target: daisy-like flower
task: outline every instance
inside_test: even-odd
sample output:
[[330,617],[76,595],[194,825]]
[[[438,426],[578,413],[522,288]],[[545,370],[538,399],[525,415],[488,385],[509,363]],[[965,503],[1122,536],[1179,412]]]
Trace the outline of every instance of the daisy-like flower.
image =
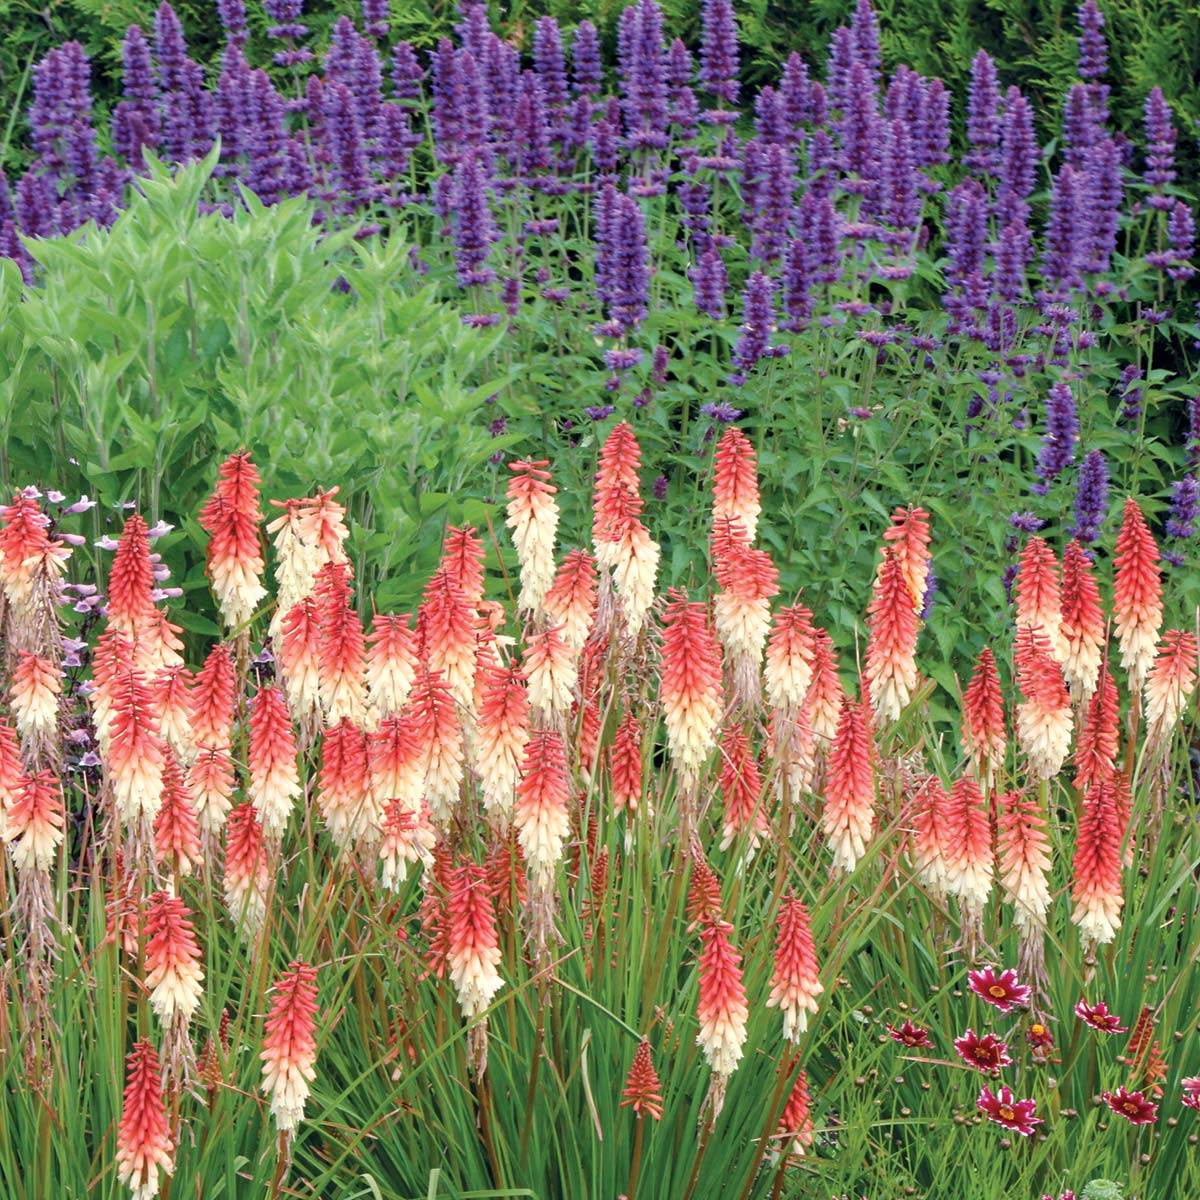
[[1025,1032],[1026,1039],[1031,1048],[1044,1055],[1054,1049],[1054,1037],[1048,1026],[1041,1022],[1035,1022],[1029,1025]]
[[1200,1077],[1190,1077],[1182,1079],[1181,1084],[1183,1091],[1181,1099],[1184,1105],[1200,1113]]
[[986,1115],[988,1119],[1018,1133],[1023,1136],[1031,1136],[1035,1125],[1042,1123],[1042,1119],[1035,1115],[1035,1101],[1031,1099],[1017,1100],[1008,1086],[1002,1085],[995,1095],[984,1085],[977,1100],[977,1108]]
[[911,1020],[906,1019],[897,1026],[890,1023],[885,1026],[891,1038],[895,1041],[911,1048],[933,1048],[933,1044],[928,1031],[915,1025]]
[[631,1106],[640,1119],[643,1112],[656,1120],[661,1120],[663,1101],[660,1080],[653,1065],[649,1040],[642,1040],[635,1054],[622,1094],[621,1107]]
[[1101,1093],[1104,1100],[1114,1112],[1134,1124],[1150,1124],[1157,1120],[1158,1106],[1147,1099],[1144,1093],[1140,1091],[1129,1092],[1124,1086],[1119,1086],[1114,1092],[1105,1091]]
[[998,973],[992,966],[987,968],[968,972],[968,984],[971,990],[988,1003],[994,1005],[1002,1013],[1008,1013],[1014,1006],[1025,1006],[1032,992],[1032,987],[1018,983],[1016,971],[1009,968]]
[[1075,1014],[1087,1024],[1093,1028],[1102,1032],[1115,1034],[1127,1032],[1127,1027],[1120,1025],[1118,1016],[1110,1012],[1105,1002],[1099,1002],[1094,1005],[1088,1005],[1082,997],[1074,1009]]
[[969,1027],[964,1035],[955,1039],[953,1043],[957,1052],[965,1063],[985,1073],[997,1075],[1001,1067],[1011,1065],[1013,1060],[1008,1052],[1007,1044],[992,1034],[978,1035]]

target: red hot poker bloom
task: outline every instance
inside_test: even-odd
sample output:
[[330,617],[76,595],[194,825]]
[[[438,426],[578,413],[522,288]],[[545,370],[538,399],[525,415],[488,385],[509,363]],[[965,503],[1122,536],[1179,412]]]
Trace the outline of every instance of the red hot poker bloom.
[[643,775],[641,730],[635,714],[628,709],[614,736],[609,752],[609,762],[614,809],[628,808],[631,812],[636,811],[642,792]]
[[474,681],[476,642],[473,610],[463,590],[448,572],[439,569],[430,579],[425,589],[417,620],[417,636],[423,661],[431,671],[441,672],[459,707],[471,713],[474,709]]
[[1120,1086],[1114,1091],[1105,1091],[1101,1093],[1104,1100],[1114,1112],[1134,1124],[1151,1124],[1157,1120],[1158,1106],[1147,1099],[1142,1091],[1128,1091],[1124,1086]]
[[1092,1028],[1105,1033],[1115,1034],[1127,1032],[1127,1027],[1121,1026],[1119,1017],[1109,1011],[1106,1002],[1099,1002],[1093,1005],[1088,1005],[1082,997],[1074,1009],[1075,1014]]
[[451,526],[447,528],[443,546],[443,554],[440,569],[446,571],[463,592],[470,607],[477,607],[483,599],[484,589],[484,546],[474,527],[459,528]]
[[197,816],[184,774],[175,755],[172,751],[167,755],[162,774],[162,802],[154,823],[155,859],[181,874],[186,875],[203,860]]
[[1113,779],[1105,779],[1095,783],[1084,799],[1073,862],[1072,898],[1074,902],[1071,920],[1080,927],[1081,934],[1099,944],[1111,942],[1120,924],[1120,912],[1123,905],[1121,849],[1125,831],[1125,823],[1120,812]]
[[6,841],[14,866],[18,872],[48,871],[63,837],[65,813],[60,782],[51,771],[43,771],[35,775],[22,777],[7,815]]
[[994,860],[991,832],[986,805],[975,781],[971,776],[962,775],[953,785],[943,808],[943,818],[948,841],[944,849],[947,891],[959,898],[964,910],[980,913],[990,893]]
[[255,935],[262,928],[266,912],[265,899],[269,880],[267,855],[261,826],[257,820],[253,805],[247,802],[236,807],[229,813],[226,831],[226,845],[224,869],[224,891],[227,904],[235,920],[247,934]]
[[569,828],[570,781],[563,738],[556,732],[535,730],[526,746],[514,815],[522,850],[536,885],[542,889],[551,883]]
[[993,1005],[1002,1013],[1007,1013],[1017,1006],[1026,1006],[1033,989],[1029,986],[1020,984],[1015,970],[1009,969],[998,972],[992,966],[981,970],[968,971],[968,982],[970,989],[988,1003]]
[[1148,727],[1148,740],[1159,746],[1164,745],[1172,733],[1186,702],[1192,695],[1196,686],[1197,642],[1193,634],[1179,630],[1169,630],[1164,635],[1160,651],[1146,681],[1146,716]]
[[448,967],[464,1016],[470,1020],[483,1015],[503,983],[498,968],[502,958],[497,936],[493,903],[487,868],[473,863],[467,863],[452,872],[447,903],[448,927],[446,942]]
[[523,757],[530,734],[529,705],[524,675],[516,666],[505,669],[496,668],[486,671],[478,711],[475,764],[480,776],[483,805],[489,814],[506,820],[511,815]]
[[742,431],[731,427],[722,435],[714,455],[713,514],[714,522],[723,518],[740,521],[747,543],[752,542],[756,533],[757,521],[761,511],[755,452],[749,440]]
[[512,462],[508,465],[513,474],[507,489],[508,502],[506,523],[511,530],[520,566],[521,589],[517,608],[523,613],[536,613],[541,607],[554,576],[554,546],[559,518],[559,508],[554,498],[557,488],[549,482],[548,460]]
[[744,730],[739,724],[726,729],[722,739],[722,766],[719,785],[725,806],[725,811],[721,849],[726,850],[742,835],[748,832],[747,853],[753,853],[768,828],[762,788],[762,780],[757,760]]
[[1104,619],[1092,565],[1078,542],[1073,540],[1064,552],[1062,618],[1060,630],[1063,670],[1075,703],[1086,702],[1096,685],[1101,666],[1105,633]]
[[1048,879],[1051,866],[1051,850],[1047,832],[1047,822],[1038,799],[1024,797],[1020,792],[1006,793],[1001,802],[998,834],[999,854],[999,875],[1006,899],[1014,905],[1016,925],[1023,931],[1040,930],[1045,926],[1045,916],[1051,901]]
[[781,608],[776,615],[775,622],[768,639],[766,651],[765,682],[767,701],[777,710],[789,712],[799,708],[803,702],[812,681],[815,638],[811,612],[800,604]]
[[117,548],[109,578],[108,601],[108,624],[135,639],[154,618],[155,610],[153,599],[154,584],[147,525],[139,514],[133,512],[126,520]]
[[1114,623],[1119,640],[1122,667],[1128,671],[1131,690],[1140,690],[1152,662],[1162,618],[1160,553],[1136,501],[1130,498],[1125,501],[1123,522],[1116,544],[1114,590]]
[[315,582],[320,640],[318,666],[320,704],[327,725],[334,725],[345,718],[361,726],[366,721],[365,640],[361,619],[352,603],[349,565],[331,560],[318,571]]
[[989,774],[1003,763],[1006,744],[1006,735],[1003,700],[998,672],[992,652],[986,645],[980,652],[974,672],[963,697],[962,741],[965,752],[971,757],[977,775],[983,778],[985,763]]
[[822,816],[824,832],[832,848],[834,869],[852,872],[864,854],[874,826],[874,803],[875,799],[872,746],[860,703],[848,700],[843,708],[829,758]]
[[235,704],[236,676],[232,655],[226,645],[219,644],[210,651],[203,666],[197,675],[192,688],[193,726],[196,741],[199,745],[226,749],[230,746]]
[[928,512],[920,507],[896,507],[891,516],[892,525],[883,533],[883,539],[891,544],[911,594],[914,611],[919,613],[923,607],[931,558],[929,547],[931,538]]
[[1008,1052],[1008,1045],[992,1034],[985,1034],[981,1037],[969,1028],[964,1035],[954,1040],[955,1049],[964,1062],[984,1073],[997,1074],[1001,1068],[1010,1065],[1013,1061]]
[[200,951],[197,943],[189,909],[180,898],[164,890],[151,895],[148,902],[146,920],[146,986],[151,989],[151,1004],[161,1021],[168,1025],[177,1014],[186,1025],[199,1005],[203,975],[200,965]]
[[543,600],[543,606],[551,621],[561,626],[563,639],[576,651],[582,648],[592,627],[597,605],[597,582],[596,559],[585,551],[577,549],[567,554]]
[[293,804],[301,792],[297,767],[297,747],[294,733],[282,692],[276,686],[259,689],[252,701],[249,722],[249,780],[247,794],[254,806],[267,837],[273,840],[283,835]]
[[660,680],[660,691],[671,754],[681,772],[694,778],[715,745],[716,733],[723,703],[723,693],[719,650],[702,603],[688,603],[681,593],[672,590],[664,619],[663,662]]
[[866,672],[876,718],[886,721],[895,721],[911,698],[917,682],[916,645],[919,628],[918,615],[899,559],[888,550],[876,577],[874,596],[868,608],[870,631],[866,660]]
[[731,1075],[742,1055],[745,1040],[748,1009],[740,964],[741,958],[731,943],[732,925],[715,915],[705,919],[700,927],[703,947],[699,963],[699,990],[698,1013],[700,1029],[697,1039],[715,1075],[726,1077]]
[[814,1140],[813,1125],[810,1113],[810,1097],[806,1072],[801,1069],[790,1094],[775,1132],[775,1136],[791,1143],[786,1152],[792,1156],[803,1156]]
[[982,1088],[977,1101],[977,1108],[986,1115],[988,1119],[1024,1136],[1032,1135],[1035,1125],[1043,1123],[1043,1120],[1035,1115],[1036,1105],[1033,1099],[1016,1100],[1009,1086],[1002,1085],[995,1096],[985,1084]]
[[778,1006],[783,1014],[783,1030],[785,1039],[798,1044],[800,1034],[807,1030],[809,1013],[816,1013],[818,1008],[817,996],[824,990],[819,978],[814,943],[806,907],[798,898],[788,897],[782,902],[778,918],[772,987],[767,1003],[769,1007]]
[[1052,656],[1051,647],[1044,633],[1039,629],[1023,626],[1018,629],[1015,644],[1015,657],[1019,684],[1023,699],[1018,706],[1017,717],[1018,738],[1034,774],[1041,779],[1048,779],[1057,774],[1068,752],[1073,722],[1070,702],[1061,669]]
[[915,1025],[911,1020],[906,1019],[898,1026],[889,1023],[886,1027],[890,1036],[893,1040],[910,1048],[933,1048],[933,1043],[930,1038],[928,1031]]
[[172,1174],[174,1149],[170,1135],[162,1090],[159,1059],[150,1041],[139,1041],[127,1058],[127,1080],[118,1130],[116,1162],[119,1180],[131,1188],[133,1200],[151,1200],[159,1194],[159,1167],[168,1175]]
[[409,626],[409,616],[377,614],[373,617],[372,632],[366,637],[367,647],[366,682],[371,702],[383,718],[397,714],[407,698],[412,686],[418,666],[417,646],[415,637]]
[[1105,666],[1101,672],[1098,683],[1089,700],[1086,718],[1077,738],[1074,759],[1076,771],[1072,786],[1085,793],[1096,782],[1110,778],[1114,772],[1119,740],[1119,699],[1115,682]]
[[631,1106],[639,1118],[644,1113],[656,1120],[661,1119],[663,1107],[660,1081],[652,1062],[651,1047],[648,1040],[643,1039],[638,1046],[622,1094],[621,1107]]
[[1058,565],[1054,553],[1043,538],[1031,537],[1022,555],[1016,583],[1017,628],[1040,629],[1045,636],[1054,657],[1061,660],[1060,628],[1062,620],[1062,599]]
[[301,961],[294,961],[272,989],[274,997],[265,1025],[265,1036],[261,1054],[263,1081],[261,1090],[270,1097],[272,1114],[281,1133],[295,1131],[301,1119],[310,1084],[315,1077],[316,968]]
[[267,592],[260,582],[264,567],[259,530],[259,485],[261,478],[248,452],[232,455],[219,469],[220,481],[201,512],[198,523],[210,534],[207,550],[207,571],[226,626],[235,627],[246,623]]

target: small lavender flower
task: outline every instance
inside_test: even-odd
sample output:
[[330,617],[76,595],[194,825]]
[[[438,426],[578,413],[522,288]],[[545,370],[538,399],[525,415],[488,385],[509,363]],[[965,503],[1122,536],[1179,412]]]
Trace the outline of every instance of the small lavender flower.
[[1046,522],[1029,511],[1013,512],[1007,520],[1007,524],[1016,531],[1027,533],[1035,533],[1039,531],[1045,526]]
[[348,213],[369,203],[375,196],[370,182],[362,127],[353,95],[347,85],[332,81],[323,90],[321,107],[324,149],[328,157],[328,185],[322,197],[339,213]]
[[1075,170],[1068,165],[1063,165],[1054,177],[1042,262],[1043,274],[1047,281],[1059,285],[1060,291],[1074,287],[1079,281],[1077,240],[1080,232],[1079,226],[1081,218],[1078,195],[1080,181]]
[[1118,219],[1123,197],[1123,185],[1119,153],[1115,140],[1107,137],[1101,139],[1090,148],[1087,158],[1084,188],[1084,205],[1080,215],[1086,219],[1086,242],[1082,243],[1083,253],[1082,265],[1085,270],[1095,273],[1107,272],[1117,243]]
[[788,238],[794,219],[794,195],[796,187],[796,177],[790,149],[782,144],[772,143],[766,146],[760,161],[761,176],[753,194],[752,242],[751,253],[765,262],[778,259]]
[[1049,486],[1073,459],[1076,441],[1079,433],[1079,425],[1074,398],[1069,385],[1063,381],[1051,386],[1047,402],[1045,430],[1035,470],[1039,480],[1031,489],[1036,495],[1044,495],[1049,491]]
[[652,486],[652,494],[655,499],[661,501],[666,499],[668,492],[669,482],[667,476],[663,475],[659,475],[654,480]]
[[264,0],[264,8],[269,19],[274,23],[267,27],[267,35],[272,38],[282,40],[286,43],[286,48],[273,54],[273,60],[277,66],[288,67],[300,65],[311,60],[312,52],[303,47],[298,47],[293,44],[307,36],[309,27],[299,21],[303,10],[303,0]]
[[787,59],[780,79],[779,92],[785,116],[791,128],[794,140],[799,136],[802,126],[811,119],[811,84],[807,66],[799,53],[794,50]]
[[395,98],[402,101],[418,101],[421,97],[422,84],[425,73],[411,44],[406,41],[401,41],[396,44],[391,53],[390,77]]
[[569,96],[567,78],[566,60],[559,26],[554,17],[547,16],[538,19],[535,25],[533,52],[535,68],[541,81],[547,105],[552,109],[565,109]]
[[787,315],[787,329],[797,333],[807,327],[813,312],[811,293],[812,278],[809,266],[810,248],[803,238],[796,237],[789,241],[785,258],[783,286],[783,300],[784,310]]
[[1078,18],[1082,33],[1078,40],[1079,52],[1079,75],[1086,80],[1095,80],[1103,76],[1107,69],[1107,47],[1103,32],[1105,21],[1104,15],[1093,0],[1087,0],[1078,10]]
[[1002,227],[1016,220],[1027,222],[1029,214],[1028,198],[1035,186],[1038,157],[1038,147],[1035,139],[1032,108],[1016,86],[1008,88],[1005,100],[1000,156],[999,186],[996,216],[997,223]]
[[1187,475],[1174,483],[1172,487],[1170,512],[1166,524],[1166,532],[1168,537],[1182,540],[1191,538],[1194,534],[1200,496],[1200,486],[1195,475]]
[[137,25],[130,25],[122,42],[123,80],[123,97],[114,110],[111,128],[114,148],[121,157],[134,168],[141,167],[144,147],[154,151],[161,141],[161,120],[158,107],[158,92],[153,71],[150,49],[143,32]]
[[938,580],[931,562],[927,568],[921,608],[919,619],[928,620],[932,612],[938,588]]
[[1070,88],[1064,99],[1063,130],[1064,159],[1075,170],[1083,170],[1090,149],[1100,136],[1100,130],[1088,88],[1080,83]]
[[1122,369],[1120,384],[1122,404],[1118,417],[1119,421],[1126,423],[1136,422],[1141,417],[1142,409],[1143,391],[1138,381],[1144,377],[1144,371],[1135,365],[1131,364]]
[[1188,403],[1188,415],[1189,419],[1187,436],[1185,442],[1185,453],[1188,467],[1194,470],[1200,463],[1200,396],[1195,396]]
[[1069,534],[1084,545],[1090,545],[1098,539],[1101,528],[1107,516],[1109,484],[1107,464],[1101,451],[1092,449],[1086,456],[1079,472],[1075,503],[1075,521]]
[[225,31],[228,43],[242,48],[248,39],[248,30],[244,0],[217,0],[217,5],[219,20]]
[[1015,303],[1022,298],[1026,289],[1026,273],[1032,254],[1032,236],[1022,221],[1016,220],[1002,227],[995,255],[996,265],[994,282],[998,295],[1009,304]]
[[730,424],[741,418],[744,410],[737,409],[727,402],[714,403],[710,402],[701,406],[700,415],[718,424]]
[[667,99],[664,72],[663,17],[656,0],[639,0],[636,4],[625,9],[619,21],[618,52],[623,97],[622,101],[627,137],[631,147],[661,147],[666,145]]
[[865,67],[877,90],[879,82],[881,65],[880,34],[878,20],[869,0],[858,0],[851,22],[851,29],[856,59]]
[[999,151],[1002,135],[1002,125],[1000,111],[1000,96],[994,60],[981,48],[972,61],[968,97],[967,136],[970,149],[962,162],[975,176],[998,175],[1000,163]]

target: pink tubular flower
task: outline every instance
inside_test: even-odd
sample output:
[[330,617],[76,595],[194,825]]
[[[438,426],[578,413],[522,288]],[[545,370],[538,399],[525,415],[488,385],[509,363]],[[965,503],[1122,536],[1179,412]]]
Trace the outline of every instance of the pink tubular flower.
[[998,829],[999,859],[999,877],[1007,900],[1014,905],[1016,925],[1023,931],[1042,929],[1045,924],[1045,916],[1050,904],[1049,874],[1051,867],[1051,849],[1047,831],[1047,820],[1038,800],[1024,797],[1020,792],[1009,792],[1001,799]]
[[322,567],[315,579],[319,635],[318,670],[320,705],[326,724],[331,726],[344,719],[361,726],[366,721],[365,640],[361,619],[354,605],[348,564],[331,560]]
[[449,526],[444,537],[441,562],[438,569],[445,571],[462,591],[470,607],[477,608],[483,599],[485,583],[483,564],[485,552],[483,542],[472,525],[461,528]]
[[474,682],[476,641],[474,625],[474,611],[461,587],[447,571],[439,570],[433,574],[425,588],[417,619],[417,640],[422,660],[431,671],[440,672],[461,710],[472,712],[474,707]]
[[1147,732],[1148,741],[1157,746],[1165,745],[1176,725],[1187,701],[1196,689],[1197,641],[1193,634],[1179,630],[1169,630],[1164,635],[1159,653],[1145,683]]
[[994,1035],[989,1033],[979,1036],[969,1027],[964,1035],[954,1040],[955,1049],[964,1062],[986,1074],[997,1074],[1001,1068],[1010,1065],[1013,1061],[1008,1052],[1007,1044]]
[[523,757],[530,734],[529,707],[524,675],[518,667],[497,668],[485,672],[478,712],[475,752],[475,764],[480,777],[483,805],[488,814],[503,819],[511,816]]
[[944,849],[947,891],[958,898],[965,913],[980,915],[990,893],[994,860],[991,832],[986,805],[975,780],[970,775],[962,775],[955,781],[943,807],[943,817],[947,839]]
[[1151,1124],[1157,1120],[1158,1106],[1150,1101],[1142,1091],[1128,1091],[1124,1086],[1120,1086],[1114,1091],[1105,1091],[1100,1094],[1112,1110],[1133,1124]]
[[612,800],[614,809],[628,808],[631,812],[636,811],[642,795],[643,785],[642,736],[636,714],[628,708],[618,727],[609,750],[609,766]]
[[1086,702],[1095,688],[1101,667],[1105,630],[1100,598],[1091,563],[1078,542],[1073,540],[1069,544],[1064,555],[1064,564],[1060,637],[1064,673],[1073,699],[1077,704]]
[[270,1097],[271,1112],[281,1133],[290,1132],[298,1127],[315,1073],[316,968],[301,961],[294,961],[271,990],[274,997],[265,1025],[265,1035],[261,1055],[264,1093]]
[[418,737],[424,749],[425,795],[433,822],[440,827],[448,824],[454,807],[459,799],[464,770],[463,733],[453,695],[440,673],[422,669],[418,674],[408,708],[414,717]]
[[107,613],[110,626],[133,638],[141,634],[155,615],[153,596],[154,582],[147,525],[138,513],[131,513],[127,519],[120,537],[109,578]]
[[118,1130],[116,1159],[118,1179],[131,1188],[132,1200],[151,1200],[159,1194],[159,1167],[168,1175],[172,1174],[174,1149],[170,1134],[162,1090],[159,1059],[150,1041],[139,1041],[127,1057],[127,1080]]
[[527,639],[522,666],[527,683],[528,704],[535,724],[556,728],[569,712],[578,678],[577,655],[563,638],[560,628],[552,626],[538,633],[531,633]]
[[261,478],[247,451],[230,456],[219,469],[220,478],[215,491],[201,511],[199,523],[210,535],[207,550],[207,571],[225,623],[231,628],[243,625],[249,620],[258,604],[267,594],[260,581],[264,570],[259,528],[259,485]]
[[988,1119],[1024,1136],[1032,1135],[1035,1125],[1043,1123],[1042,1119],[1035,1115],[1035,1101],[1031,1099],[1018,1100],[1014,1098],[1012,1091],[1008,1086],[1002,1085],[995,1096],[984,1084],[977,1101],[977,1108],[986,1115]]
[[622,1094],[621,1107],[631,1106],[639,1118],[644,1113],[656,1120],[662,1119],[663,1100],[659,1078],[652,1062],[651,1047],[648,1040],[643,1039],[638,1045]]
[[1074,1009],[1075,1014],[1087,1024],[1098,1031],[1114,1034],[1127,1032],[1127,1027],[1121,1026],[1119,1017],[1109,1011],[1106,1002],[1099,1002],[1093,1005],[1088,1005],[1082,997]]
[[191,695],[194,739],[198,745],[227,749],[231,744],[232,730],[237,688],[235,668],[232,655],[225,644],[217,644],[209,653],[193,684]]
[[911,1020],[905,1019],[898,1026],[890,1023],[886,1026],[890,1037],[895,1041],[910,1048],[933,1048],[933,1043],[930,1038],[928,1031],[915,1025]]
[[783,1031],[785,1039],[797,1044],[800,1035],[807,1030],[809,1013],[816,1013],[818,1006],[817,998],[824,990],[819,978],[815,949],[806,906],[797,898],[789,897],[783,900],[778,917],[772,988],[766,1004],[770,1007],[778,1006],[783,1014]]
[[810,1097],[806,1072],[801,1070],[792,1089],[773,1137],[784,1140],[785,1152],[790,1157],[802,1157],[814,1139],[812,1119],[810,1113]]
[[33,757],[41,757],[41,751],[53,742],[57,725],[61,686],[60,673],[47,658],[21,651],[12,678],[9,699],[23,746],[36,749]]
[[186,1025],[199,1005],[203,973],[200,967],[200,951],[196,942],[190,911],[181,899],[165,891],[158,891],[149,898],[146,917],[146,986],[151,989],[151,1004],[159,1018],[167,1025],[178,1014]]
[[167,755],[162,777],[162,800],[154,825],[155,859],[180,875],[189,875],[193,867],[201,864],[203,860],[198,822],[192,798],[177,758],[173,752]]
[[254,935],[262,928],[266,912],[266,893],[269,881],[267,856],[262,829],[256,817],[253,805],[247,801],[233,809],[229,814],[226,831],[226,845],[224,869],[224,891],[227,904],[234,919],[247,934]]
[[1001,1013],[1008,1013],[1016,1006],[1026,1006],[1033,989],[1029,986],[1020,984],[1015,970],[1009,969],[998,972],[992,966],[981,970],[968,971],[968,982],[970,989],[988,1003],[995,1006]]
[[770,705],[778,711],[791,712],[799,708],[806,696],[812,679],[815,638],[811,612],[800,604],[781,608],[777,613],[766,647],[765,677],[766,696]]

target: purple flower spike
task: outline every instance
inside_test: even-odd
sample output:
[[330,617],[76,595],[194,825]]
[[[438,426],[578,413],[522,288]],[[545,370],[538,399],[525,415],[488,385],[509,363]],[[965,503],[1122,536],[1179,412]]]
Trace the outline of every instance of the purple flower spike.
[[1035,470],[1040,481],[1030,489],[1037,495],[1044,495],[1048,492],[1049,486],[1073,459],[1076,441],[1079,433],[1079,425],[1074,398],[1069,385],[1061,381],[1051,386],[1047,402],[1045,430]]
[[383,39],[387,37],[389,30],[389,0],[361,0],[365,32],[371,37],[377,39]]
[[459,164],[455,171],[452,194],[452,229],[459,285],[465,287],[488,284],[495,279],[495,271],[486,264],[496,234],[487,195],[487,178],[480,160],[472,155]]
[[112,131],[114,149],[133,168],[141,167],[144,148],[154,151],[161,142],[161,121],[158,105],[158,91],[154,77],[150,48],[140,27],[131,24],[122,42],[123,80],[123,97],[113,112]]
[[551,109],[565,109],[569,98],[565,55],[559,25],[553,17],[547,16],[538,19],[535,26],[533,52],[535,68],[541,82],[547,106]]
[[726,314],[725,297],[728,285],[727,273],[719,248],[711,244],[701,255],[689,272],[694,290],[694,301],[698,309],[714,320],[723,320]]
[[743,292],[743,316],[742,331],[734,350],[733,361],[738,370],[730,375],[730,383],[736,386],[744,384],[748,372],[761,358],[778,356],[787,352],[787,347],[772,345],[771,338],[775,330],[774,281],[761,272],[751,273]]
[[1070,531],[1070,535],[1084,545],[1090,545],[1099,538],[1101,528],[1107,516],[1109,484],[1107,464],[1101,451],[1092,449],[1086,456],[1079,472],[1075,503],[1075,522]]
[[1058,285],[1060,291],[1069,289],[1079,282],[1077,239],[1083,224],[1079,193],[1081,180],[1074,169],[1065,164],[1054,177],[1042,264],[1044,277],[1050,282]]
[[1182,540],[1191,538],[1195,531],[1195,525],[1200,497],[1200,489],[1195,475],[1187,475],[1173,484],[1170,512],[1166,524],[1166,532],[1169,537]]
[[1154,87],[1146,98],[1144,109],[1144,125],[1147,144],[1146,165],[1144,181],[1156,193],[1147,199],[1151,207],[1162,209],[1170,208],[1172,200],[1161,193],[1176,179],[1175,160],[1176,132],[1171,119],[1171,111],[1160,88]]
[[1027,222],[1029,215],[1028,198],[1034,189],[1039,152],[1035,138],[1032,108],[1017,87],[1010,87],[1006,93],[1001,138],[1000,167],[1000,185],[997,198],[996,219],[1001,228],[1015,221]]
[[1168,275],[1177,282],[1185,282],[1197,273],[1189,261],[1194,254],[1196,226],[1194,214],[1186,201],[1178,200],[1171,211],[1168,223],[1168,243],[1172,258],[1172,265],[1168,267]]
[[394,95],[397,100],[408,101],[418,101],[421,97],[421,87],[425,73],[419,62],[415,50],[409,42],[401,41],[392,49],[390,75]]
[[[731,109],[737,104],[739,92],[738,74],[739,58],[736,22],[732,0],[705,0],[702,11],[703,33],[700,55],[701,64],[700,79],[702,86],[724,106]],[[711,113],[709,118],[719,123]],[[731,117],[737,114],[726,114]]]
[[594,24],[589,20],[582,20],[577,28],[572,46],[572,74],[575,91],[580,96],[592,97],[599,95],[602,87],[603,77],[598,32]]
[[976,176],[998,174],[1000,162],[999,151],[1002,135],[1002,125],[1000,111],[1000,97],[994,60],[983,50],[979,50],[972,62],[968,98],[967,135],[971,149],[962,161]]
[[227,41],[234,46],[243,47],[248,39],[248,30],[244,0],[218,0],[217,5],[219,20],[226,33]]

